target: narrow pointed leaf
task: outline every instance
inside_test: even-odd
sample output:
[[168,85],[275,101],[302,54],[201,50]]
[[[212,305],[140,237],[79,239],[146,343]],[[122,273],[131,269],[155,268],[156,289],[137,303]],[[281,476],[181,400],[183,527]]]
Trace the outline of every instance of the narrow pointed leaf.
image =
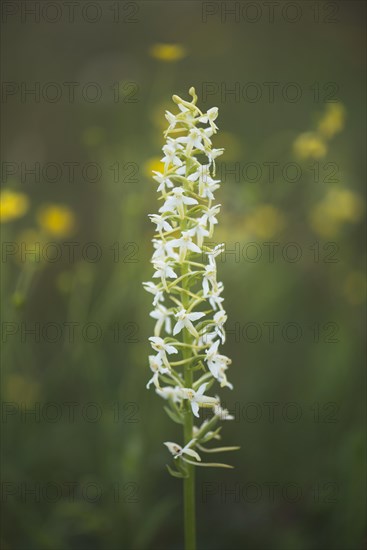
[[235,468],[231,465],[226,464],[222,463],[210,463],[196,462],[186,459],[185,460],[185,461],[192,465],[206,467],[218,467],[223,468],[232,469]]
[[175,470],[168,465],[166,465],[167,469],[169,472],[171,476],[178,478],[185,478],[187,477],[187,473],[186,475],[182,473]]
[[202,451],[207,453],[224,452],[239,450],[241,448],[238,446],[231,446],[214,448],[210,448],[210,449],[203,447],[199,444],[197,444],[197,447]]
[[183,424],[183,420],[176,412],[172,411],[169,407],[165,406],[164,409],[168,416],[175,422],[179,424]]

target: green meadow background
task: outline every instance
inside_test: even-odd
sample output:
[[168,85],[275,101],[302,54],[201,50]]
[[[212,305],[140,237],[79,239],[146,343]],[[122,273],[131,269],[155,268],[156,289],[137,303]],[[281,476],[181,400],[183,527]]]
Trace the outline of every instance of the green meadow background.
[[78,2],[72,18],[62,2],[53,2],[38,20],[21,10],[36,3],[8,2],[2,25],[2,340],[3,444],[2,473],[2,549],[7,550],[138,550],[183,548],[181,482],[170,477],[164,465],[171,460],[162,441],[182,441],[180,428],[165,415],[160,398],[144,387],[149,378],[147,338],[154,332],[150,298],[141,285],[151,278],[152,228],[147,215],[159,209],[151,170],[159,168],[166,109],[175,110],[170,97],[175,93],[187,99],[190,86],[196,86],[201,108],[220,107],[215,146],[227,149],[217,165],[223,183],[217,195],[222,211],[214,240],[226,243],[226,253],[218,262],[219,278],[224,282],[228,337],[223,350],[233,360],[229,377],[235,389],[217,389],[236,419],[223,426],[223,444],[241,446],[241,450],[225,458],[235,466],[235,470],[197,470],[198,545],[200,549],[299,550],[360,550],[365,544],[364,466],[365,454],[363,341],[366,286],[363,242],[365,177],[364,162],[364,30],[365,6],[363,2],[293,2],[281,2],[271,21],[265,2],[102,2]]

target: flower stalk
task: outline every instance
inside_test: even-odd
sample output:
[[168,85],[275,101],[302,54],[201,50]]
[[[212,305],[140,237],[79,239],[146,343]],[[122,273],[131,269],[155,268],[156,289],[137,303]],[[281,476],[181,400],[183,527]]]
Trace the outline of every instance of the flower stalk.
[[[153,375],[147,385],[148,389],[153,383],[157,394],[167,401],[165,410],[171,419],[183,427],[183,446],[172,442],[164,442],[173,457],[174,466],[167,466],[169,474],[183,479],[184,489],[185,550],[196,550],[195,504],[195,466],[232,468],[229,464],[203,462],[197,450],[208,453],[237,450],[235,446],[211,448],[205,445],[213,439],[220,439],[220,421],[234,418],[220,405],[220,397],[206,395],[206,391],[215,383],[233,389],[225,374],[232,360],[219,352],[219,346],[225,342],[224,324],[227,318],[223,306],[223,284],[217,281],[216,257],[222,252],[222,245],[215,247],[208,246],[205,241],[213,236],[220,205],[213,205],[214,193],[219,187],[219,180],[215,180],[215,160],[224,150],[213,148],[211,138],[218,130],[215,122],[219,111],[215,106],[203,114],[197,106],[196,89],[190,88],[191,103],[174,95],[173,100],[180,111],[176,114],[165,112],[169,125],[165,133],[166,142],[163,148],[163,172],[154,172],[153,178],[158,184],[159,199],[163,201],[158,214],[148,215],[157,228],[152,241],[155,249],[152,258],[154,268],[153,281],[144,283],[145,289],[153,295],[153,310],[150,315],[156,320],[154,335],[149,338],[154,354],[148,357]],[[201,409],[211,409],[212,417],[195,426],[195,419],[200,420]]]

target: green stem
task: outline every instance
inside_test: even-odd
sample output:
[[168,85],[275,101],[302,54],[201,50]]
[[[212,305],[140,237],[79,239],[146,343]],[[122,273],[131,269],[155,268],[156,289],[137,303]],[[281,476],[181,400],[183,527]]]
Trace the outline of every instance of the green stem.
[[[185,543],[185,550],[196,550],[196,528],[195,505],[195,470],[193,465],[186,464],[188,475],[183,481],[184,485],[183,489],[184,495],[184,521]],[[189,401],[187,399],[185,403],[184,424],[184,444],[186,445],[193,437],[193,417]],[[184,368],[184,375],[185,387],[191,388],[193,384],[193,373],[189,361]],[[182,350],[183,359],[189,359],[191,355],[192,351],[189,346],[185,346]],[[185,328],[183,331],[183,339],[185,344],[190,344],[192,339],[190,334]],[[188,307],[189,297],[184,291],[182,294],[182,304],[185,309]],[[187,264],[182,265],[182,274],[186,274],[188,270]],[[182,282],[183,290],[186,290],[187,278],[184,278]]]

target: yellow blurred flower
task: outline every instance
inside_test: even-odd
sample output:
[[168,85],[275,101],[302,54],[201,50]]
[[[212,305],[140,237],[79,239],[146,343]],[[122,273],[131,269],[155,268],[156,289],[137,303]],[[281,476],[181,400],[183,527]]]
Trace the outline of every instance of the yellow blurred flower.
[[152,170],[156,171],[161,172],[164,167],[164,163],[161,162],[160,157],[152,157],[147,160],[144,164],[143,169],[144,175],[149,178],[152,178]]
[[29,201],[27,196],[23,193],[15,192],[8,189],[4,189],[0,194],[0,217],[1,223],[3,223],[22,217],[27,211],[29,207]]
[[366,276],[363,272],[359,271],[351,271],[347,276],[344,285],[344,293],[346,297],[347,301],[353,305],[357,305],[361,304],[366,300],[367,288],[367,283]]
[[332,138],[335,134],[340,132],[343,128],[345,123],[345,109],[342,104],[338,103],[329,103],[327,106],[326,112],[320,121],[318,125],[318,130],[324,137],[328,139]]
[[37,216],[37,220],[40,227],[46,232],[57,237],[64,237],[69,236],[73,232],[75,225],[75,218],[73,213],[68,206],[62,205],[45,205],[39,209]]
[[325,199],[325,205],[329,216],[341,221],[358,222],[362,218],[364,207],[363,199],[357,194],[347,189],[334,189],[329,191]]
[[172,62],[177,61],[183,58],[187,55],[186,49],[180,44],[158,43],[151,46],[149,52],[152,57],[161,61],[168,62]]
[[248,216],[245,222],[245,229],[250,233],[260,238],[269,238],[274,236],[284,228],[285,224],[285,217],[281,211],[272,205],[265,204],[256,208],[255,211]]
[[299,135],[296,139],[293,144],[294,151],[297,156],[302,159],[306,159],[313,158],[317,159],[321,158],[325,156],[327,152],[327,147],[323,140],[317,133],[310,132],[306,132]]
[[327,194],[322,201],[315,205],[310,214],[310,223],[314,231],[325,237],[330,237],[336,235],[344,222],[356,223],[362,219],[364,211],[364,204],[362,198],[354,192],[347,189],[332,189]]
[[326,108],[326,111],[320,120],[317,126],[317,130],[314,132],[305,132],[299,135],[295,140],[293,144],[294,153],[301,159],[319,159],[327,155],[328,149],[326,142],[343,129],[345,121],[345,107],[340,103],[329,103]]

